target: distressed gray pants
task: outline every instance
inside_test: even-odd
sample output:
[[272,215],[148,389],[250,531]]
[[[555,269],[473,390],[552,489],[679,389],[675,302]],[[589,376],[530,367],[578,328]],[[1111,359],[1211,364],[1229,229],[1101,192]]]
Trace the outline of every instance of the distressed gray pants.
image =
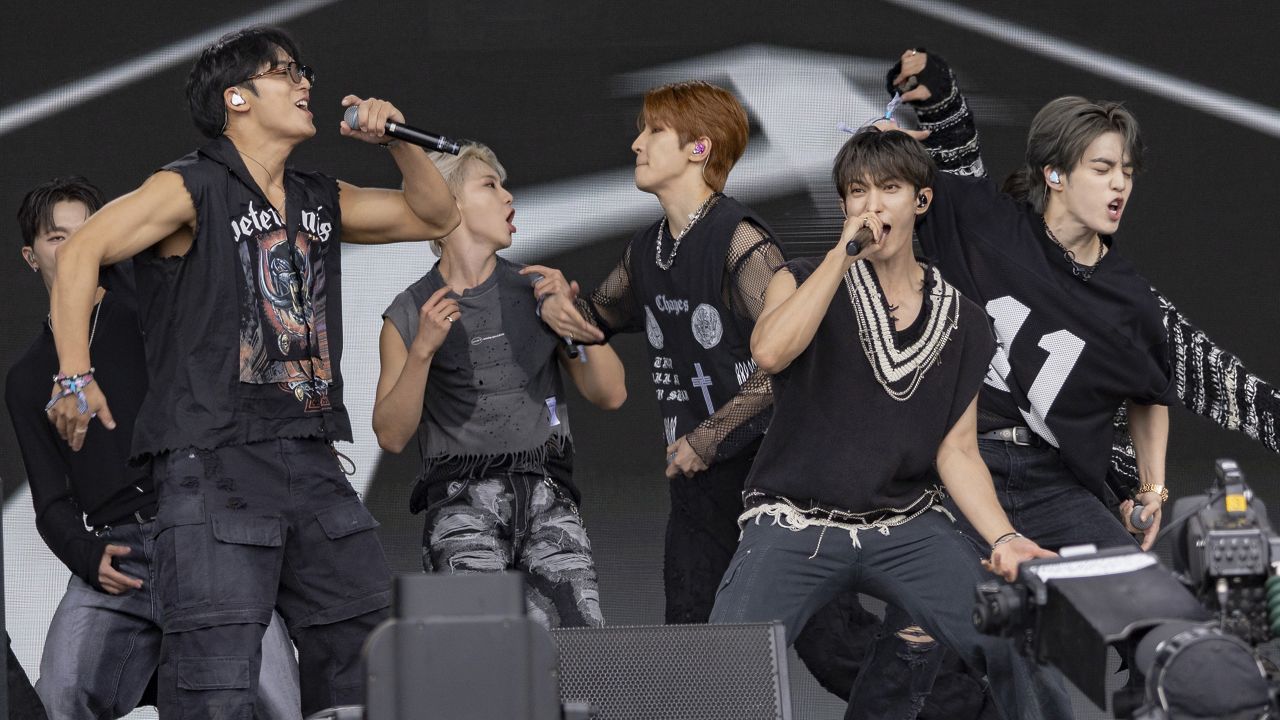
[[603,620],[600,608],[596,574],[590,543],[571,495],[549,478],[529,473],[503,473],[489,478],[450,481],[445,501],[427,512],[424,530],[423,565],[426,572],[475,573],[516,569],[526,573],[526,602],[530,617],[547,627],[602,626]]

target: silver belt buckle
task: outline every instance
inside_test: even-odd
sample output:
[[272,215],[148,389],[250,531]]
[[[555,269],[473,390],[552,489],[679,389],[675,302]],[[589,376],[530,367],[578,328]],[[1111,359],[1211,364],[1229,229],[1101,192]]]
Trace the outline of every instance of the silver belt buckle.
[[1011,437],[1011,442],[1016,445],[1023,446],[1031,446],[1033,440],[1030,429],[1021,425],[1010,429],[1009,430]]

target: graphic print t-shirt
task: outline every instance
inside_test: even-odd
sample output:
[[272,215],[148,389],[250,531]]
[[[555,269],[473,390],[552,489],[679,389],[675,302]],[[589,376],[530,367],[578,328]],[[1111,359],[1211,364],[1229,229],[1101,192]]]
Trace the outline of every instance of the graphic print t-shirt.
[[[294,240],[290,241],[286,226],[274,208],[259,210],[251,203],[245,215],[257,217],[252,231],[236,237],[237,255],[241,272],[240,315],[240,382],[261,385],[272,385],[291,394],[310,412],[329,407],[328,388],[332,381],[328,343],[326,275],[323,259],[323,240],[305,227],[298,227]],[[238,230],[244,224],[232,222]]]
[[209,448],[283,437],[315,437],[330,440],[350,440],[350,424],[341,398],[341,298],[340,209],[337,182],[328,176],[286,168],[284,217],[266,200],[229,139],[221,137],[163,169],[180,174],[198,215],[192,248],[182,257],[159,257],[153,248],[139,255],[135,263],[140,315],[147,347],[150,389],[139,415],[133,455],[140,456],[189,447]]

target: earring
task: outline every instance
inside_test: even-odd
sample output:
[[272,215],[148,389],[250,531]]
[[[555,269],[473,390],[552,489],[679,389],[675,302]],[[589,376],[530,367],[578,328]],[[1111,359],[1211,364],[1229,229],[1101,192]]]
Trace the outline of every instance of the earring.
[[232,93],[230,99],[230,104],[234,106],[240,106],[244,105],[246,101],[244,99],[239,93]]
[[1060,183],[1060,176],[1057,170],[1051,170],[1049,177],[1049,181],[1055,185]]
[[39,268],[38,265],[32,265],[32,271],[37,273],[39,272]]
[[694,149],[694,153],[699,155],[705,152],[706,148],[705,144],[701,142],[696,142]]

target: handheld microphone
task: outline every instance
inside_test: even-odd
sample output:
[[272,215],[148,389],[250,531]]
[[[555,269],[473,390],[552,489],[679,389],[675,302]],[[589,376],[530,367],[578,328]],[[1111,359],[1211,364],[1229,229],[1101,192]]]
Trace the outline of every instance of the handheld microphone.
[[864,226],[857,231],[854,236],[846,245],[846,251],[847,255],[852,256],[856,255],[869,243],[874,242],[874,235],[872,230]]
[[[459,143],[443,136],[421,130],[399,123],[388,121],[384,127],[385,133],[393,138],[431,150],[457,155],[460,151],[461,147]],[[358,106],[353,105],[347,108],[344,119],[349,128],[358,129]]]
[[[568,336],[561,337],[566,344],[566,352],[569,358],[574,359],[579,358],[580,350],[577,344]],[[530,273],[531,285],[535,285],[545,277],[539,273]],[[535,311],[538,317],[541,318],[541,310],[542,302],[540,298]],[[585,363],[585,356],[583,360]]]
[[1136,503],[1133,508],[1129,519],[1132,526],[1136,529],[1141,530],[1145,530],[1151,526],[1155,519],[1154,515],[1144,521],[1141,516],[1145,506]]

